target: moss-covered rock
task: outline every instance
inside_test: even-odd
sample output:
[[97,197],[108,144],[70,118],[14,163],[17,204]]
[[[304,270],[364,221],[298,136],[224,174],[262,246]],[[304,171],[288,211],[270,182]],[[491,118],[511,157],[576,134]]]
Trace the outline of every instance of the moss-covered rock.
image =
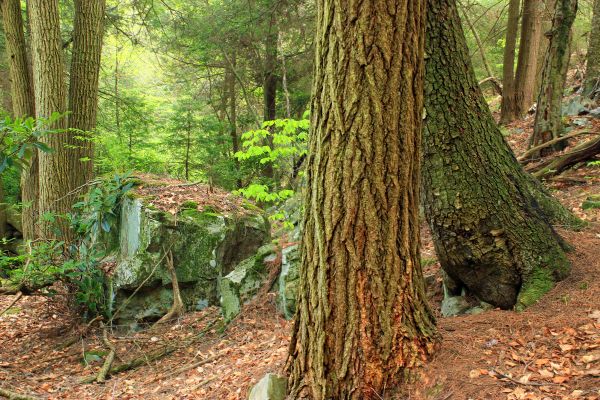
[[292,318],[296,310],[296,299],[298,291],[299,277],[299,270],[301,259],[299,245],[293,245],[282,250],[282,264],[281,271],[278,282],[279,287],[278,298],[278,304],[281,311],[285,318],[288,319]]
[[273,245],[265,245],[259,249],[255,255],[244,260],[236,266],[234,270],[220,280],[220,302],[223,314],[226,321],[231,321],[241,310],[241,306],[252,298],[258,291],[269,274],[265,263],[275,260],[277,248]]
[[189,310],[219,304],[218,282],[221,277],[227,274],[242,260],[255,253],[257,249],[269,240],[269,223],[262,213],[245,211],[242,215],[232,216],[219,213],[212,209],[203,211],[192,208],[184,208],[176,215],[157,210],[144,203],[142,198],[126,198],[123,203],[118,238],[119,245],[116,251],[117,266],[112,277],[113,309],[121,308],[117,317],[118,323],[131,325],[141,320],[156,320],[168,311],[172,303],[171,282],[166,265],[165,253],[172,251],[174,265],[185,305]]

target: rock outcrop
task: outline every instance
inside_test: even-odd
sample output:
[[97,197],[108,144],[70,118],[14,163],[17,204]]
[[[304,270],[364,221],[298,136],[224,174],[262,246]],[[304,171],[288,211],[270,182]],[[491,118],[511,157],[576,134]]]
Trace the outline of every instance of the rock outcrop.
[[121,210],[120,226],[107,241],[112,242],[113,250],[112,258],[116,264],[111,280],[112,312],[118,311],[115,320],[117,324],[126,325],[135,328],[138,323],[155,321],[168,311],[172,303],[172,286],[165,260],[165,254],[171,251],[183,301],[188,310],[198,310],[208,306],[219,304],[219,279],[231,272],[238,263],[254,253],[270,239],[268,221],[261,211],[255,207],[241,208],[235,212],[220,212],[208,206],[200,210],[194,202],[188,202],[174,214],[158,209],[147,199],[136,197],[135,193],[124,199]]

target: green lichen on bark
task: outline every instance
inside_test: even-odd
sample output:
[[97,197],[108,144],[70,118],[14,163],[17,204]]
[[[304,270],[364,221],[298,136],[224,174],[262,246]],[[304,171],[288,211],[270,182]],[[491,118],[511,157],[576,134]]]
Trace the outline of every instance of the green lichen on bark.
[[565,276],[569,263],[564,253],[564,243],[554,230],[551,222],[575,224],[579,221],[573,217],[532,178],[523,171],[495,123],[475,78],[454,0],[429,0],[426,45],[425,125],[424,136],[423,186],[425,212],[431,229],[437,254],[442,266],[448,275],[482,300],[503,308],[511,308],[519,302],[521,288],[527,289],[525,299],[529,305],[546,291],[547,280],[541,280],[539,271],[546,271],[552,284]]

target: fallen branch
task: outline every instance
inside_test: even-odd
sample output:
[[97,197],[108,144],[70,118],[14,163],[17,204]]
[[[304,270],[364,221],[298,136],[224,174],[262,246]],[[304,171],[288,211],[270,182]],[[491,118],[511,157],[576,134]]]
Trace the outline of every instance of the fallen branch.
[[[159,359],[175,351],[176,347],[167,347],[159,350],[153,353],[146,355],[146,354],[131,361],[120,365],[111,367],[108,372],[107,376],[113,375],[139,367],[148,363]],[[91,375],[80,380],[80,384],[88,384],[96,381],[97,375]]]
[[580,135],[587,134],[599,134],[596,132],[591,132],[587,130],[583,130],[581,131],[577,131],[570,134],[553,139],[534,147],[528,149],[525,153],[518,157],[518,161],[522,164],[525,165],[533,160],[531,156],[538,153],[540,150],[560,142]]
[[548,178],[559,174],[565,170],[576,164],[587,160],[595,156],[600,153],[600,137],[581,144],[572,150],[561,155],[545,166],[533,173],[534,176],[538,178]]
[[478,83],[479,87],[489,82],[493,84],[492,85],[495,91],[498,95],[502,96],[503,87],[499,79],[494,76],[489,76]]
[[23,292],[19,291],[16,296],[10,304],[1,312],[0,313],[0,318],[22,298],[23,294]]
[[0,396],[4,397],[10,400],[38,400],[38,398],[36,397],[21,394],[2,388],[0,388]]
[[102,367],[98,373],[96,378],[96,382],[101,383],[105,382],[107,376],[111,367],[115,357],[116,349],[114,345],[108,340],[108,332],[107,328],[103,324],[103,341],[105,345],[109,348],[109,352],[106,358]]

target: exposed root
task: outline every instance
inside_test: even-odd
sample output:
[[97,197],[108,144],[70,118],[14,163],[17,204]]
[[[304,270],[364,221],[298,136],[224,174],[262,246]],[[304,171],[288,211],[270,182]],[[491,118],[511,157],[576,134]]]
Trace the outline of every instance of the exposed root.
[[170,249],[166,254],[166,258],[167,268],[172,282],[173,294],[173,303],[171,308],[168,313],[163,316],[156,324],[164,323],[171,320],[179,317],[184,314],[185,309],[183,303],[176,273],[174,266],[173,255]]
[[36,397],[21,394],[2,388],[0,388],[0,396],[4,397],[10,400],[38,400],[38,398]]
[[116,352],[115,346],[109,341],[108,336],[108,332],[107,328],[103,324],[103,341],[105,345],[109,348],[109,352],[106,358],[102,367],[98,373],[96,377],[96,382],[101,383],[105,381],[114,360]]

